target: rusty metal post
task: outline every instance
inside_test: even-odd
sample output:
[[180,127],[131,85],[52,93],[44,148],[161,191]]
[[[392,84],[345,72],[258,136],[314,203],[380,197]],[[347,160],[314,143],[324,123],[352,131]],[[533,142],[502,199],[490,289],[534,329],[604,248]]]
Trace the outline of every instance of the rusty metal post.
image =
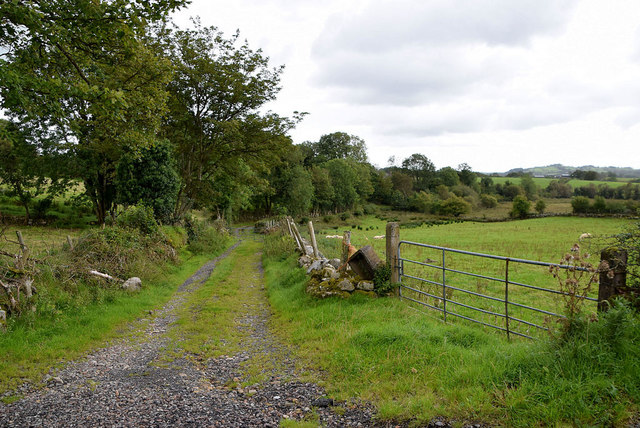
[[308,221],[308,229],[313,250],[314,256],[316,258],[320,258],[316,240],[315,233],[312,221]]
[[610,305],[609,300],[622,293],[626,286],[626,270],[628,255],[625,249],[609,248],[601,251],[601,265],[604,261],[610,266],[608,270],[600,271],[599,276],[598,305],[598,311],[607,311]]
[[[400,282],[400,275],[398,257],[398,249],[400,240],[399,231],[399,223],[395,222],[389,222],[386,226],[386,261],[391,270],[391,274],[390,281],[392,284],[396,284]],[[399,294],[400,290],[399,289],[395,292]]]

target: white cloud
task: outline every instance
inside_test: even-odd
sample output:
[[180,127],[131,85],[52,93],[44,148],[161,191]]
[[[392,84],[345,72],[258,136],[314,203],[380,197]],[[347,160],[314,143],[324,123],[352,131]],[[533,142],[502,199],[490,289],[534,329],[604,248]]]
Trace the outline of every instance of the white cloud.
[[217,25],[227,33],[239,28],[254,49],[260,47],[277,64],[286,63],[280,97],[268,107],[284,115],[296,109],[312,113],[292,133],[295,142],[314,140],[331,131],[345,131],[365,138],[372,161],[383,166],[391,154],[400,159],[417,152],[427,154],[438,167],[466,162],[482,171],[500,171],[515,167],[554,163],[631,165],[640,168],[640,110],[637,106],[640,95],[640,2],[633,0],[427,0],[329,0],[325,1],[239,0],[230,3],[219,0],[194,0],[187,14],[200,14],[207,25]]
[[574,0],[435,0],[426,1],[394,0],[370,1],[361,13],[347,15],[343,14],[330,17],[321,38],[314,43],[314,53],[319,56],[330,55],[337,51],[378,52],[394,51],[400,46],[413,45],[421,48],[463,43],[483,43],[491,45],[511,45],[526,44],[534,35],[557,32],[562,26]]

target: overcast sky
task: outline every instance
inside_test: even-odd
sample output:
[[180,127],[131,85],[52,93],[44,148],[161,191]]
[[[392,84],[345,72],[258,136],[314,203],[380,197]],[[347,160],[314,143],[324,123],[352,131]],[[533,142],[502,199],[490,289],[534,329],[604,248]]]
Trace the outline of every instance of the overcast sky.
[[180,25],[188,26],[188,17],[199,15],[204,25],[214,25],[230,36],[237,28],[253,49],[261,48],[274,65],[286,64],[278,100],[267,107],[286,116],[296,110],[310,113],[291,135],[295,143],[318,140],[321,135],[341,130],[362,137],[366,142],[371,163],[385,167],[392,155],[399,161],[414,153],[423,153],[439,167],[468,163],[476,171],[489,172],[552,164],[640,167],[640,1],[636,0],[321,0],[197,0],[174,17]]

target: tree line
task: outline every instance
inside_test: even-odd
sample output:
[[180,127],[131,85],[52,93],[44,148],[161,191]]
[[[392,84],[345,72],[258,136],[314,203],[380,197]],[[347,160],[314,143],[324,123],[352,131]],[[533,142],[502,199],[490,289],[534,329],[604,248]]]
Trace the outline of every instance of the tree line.
[[0,178],[27,209],[35,198],[52,198],[80,180],[86,200],[90,201],[101,224],[121,204],[144,203],[152,207],[156,216],[163,221],[175,220],[194,207],[206,207],[219,212],[242,206],[253,193],[269,191],[263,175],[278,164],[293,145],[287,134],[304,115],[294,112],[288,118],[263,109],[278,94],[283,67],[270,67],[268,57],[240,40],[239,32],[227,38],[214,27],[205,27],[195,18],[190,29],[177,28],[169,19],[170,14],[188,3],[184,0],[133,1],[50,0],[27,2],[3,2],[0,6],[0,104],[7,118],[0,121]]
[[[318,141],[294,145],[288,133],[305,115],[294,111],[289,117],[264,110],[267,103],[277,98],[283,66],[271,67],[268,57],[241,41],[239,33],[226,37],[214,27],[204,27],[197,18],[188,29],[177,28],[168,16],[186,4],[185,0],[132,1],[53,0],[28,2],[5,2],[0,5],[0,104],[8,118],[0,120],[0,178],[29,214],[34,203],[45,209],[52,199],[80,180],[84,199],[90,202],[100,223],[114,215],[119,205],[144,204],[152,208],[156,217],[163,222],[176,221],[192,208],[207,208],[222,218],[248,212],[257,214],[322,212],[350,210],[369,201],[401,205],[414,193],[459,184],[475,186],[475,176],[466,165],[457,171],[447,167],[438,171],[424,155],[416,154],[402,162],[402,167],[378,170],[368,163],[365,142],[357,136],[336,132],[321,136]],[[452,206],[461,203],[455,195],[440,195]]]
[[[370,202],[390,205],[395,208],[456,217],[477,207],[492,208],[501,200],[512,201],[519,196],[533,202],[541,196],[570,197],[573,191],[564,181],[554,181],[545,189],[539,189],[528,175],[518,183],[494,184],[490,177],[478,176],[467,164],[437,169],[425,155],[417,153],[385,168],[376,168],[368,162],[365,140],[341,131],[323,135],[316,141],[295,145],[288,134],[306,114],[293,111],[288,117],[264,109],[278,95],[284,66],[271,66],[268,57],[241,40],[239,32],[227,37],[214,27],[204,27],[196,17],[187,29],[177,27],[168,16],[186,4],[186,0],[133,1],[52,0],[26,2],[4,2],[0,4],[0,106],[8,119],[0,119],[0,181],[26,210],[45,211],[55,197],[80,181],[83,200],[92,205],[99,223],[116,214],[117,206],[143,204],[153,209],[155,217],[164,223],[179,220],[192,208],[205,208],[225,219],[246,213],[251,215],[324,213],[358,209]],[[605,198],[622,195],[628,200],[640,197],[637,186],[626,185],[614,191],[600,186],[575,189],[575,195],[596,193]]]

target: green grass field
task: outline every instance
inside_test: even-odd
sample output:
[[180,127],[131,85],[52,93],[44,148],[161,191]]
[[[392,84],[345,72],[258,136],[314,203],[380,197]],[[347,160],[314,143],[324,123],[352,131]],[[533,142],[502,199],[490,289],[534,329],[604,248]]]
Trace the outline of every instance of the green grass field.
[[[469,222],[417,227],[401,229],[401,240],[479,253],[551,263],[560,263],[563,256],[569,252],[582,233],[591,233],[594,237],[580,243],[582,253],[595,253],[588,259],[595,268],[599,262],[598,247],[606,237],[620,232],[630,221],[619,219],[605,219],[562,217],[550,217],[520,221],[485,223]],[[401,244],[401,258],[431,265],[430,267],[407,261],[403,265],[404,273],[430,282],[405,277],[402,282],[413,289],[403,289],[404,296],[444,310],[444,300],[439,298],[445,291],[447,299],[458,303],[448,303],[448,310],[490,325],[506,328],[505,309],[504,303],[490,298],[503,300],[505,296],[506,265],[504,261],[447,252],[444,261],[445,268],[494,278],[488,279],[445,270],[446,284],[462,290],[445,289],[441,286],[443,274],[443,256],[441,250]],[[557,321],[555,317],[518,306],[525,305],[556,314],[563,313],[564,301],[554,294],[512,284],[508,287],[509,316],[544,327]],[[549,273],[549,268],[511,262],[508,274],[509,281],[557,291],[561,291],[559,281]],[[386,222],[366,216],[351,231],[353,244],[358,248],[370,244],[384,261],[385,258],[385,240],[372,238],[377,235],[384,235]],[[325,228],[318,226],[317,240],[321,251],[328,257],[339,257],[341,240],[326,238],[327,235],[341,234],[342,229]],[[539,336],[544,330],[521,322],[509,321],[510,330],[529,336]],[[585,302],[585,310],[595,312],[595,302]],[[588,296],[593,298],[597,297],[597,284],[594,284]],[[417,304],[420,309],[431,311],[432,316],[442,316],[436,311]],[[492,313],[482,313],[462,306],[472,306]],[[486,295],[491,298],[480,297],[460,290]],[[450,316],[452,322],[468,323]],[[487,327],[479,327],[489,331],[498,332]]]
[[[435,311],[416,311],[415,306],[396,298],[370,298],[358,295],[347,298],[314,299],[304,292],[306,277],[303,270],[295,268],[295,258],[266,257],[265,262],[269,296],[277,315],[277,328],[293,341],[298,356],[326,373],[328,393],[338,398],[356,397],[374,402],[383,420],[403,420],[415,425],[424,425],[437,416],[445,417],[456,425],[479,422],[497,426],[624,426],[637,411],[640,389],[640,325],[637,316],[623,308],[600,316],[599,323],[585,323],[571,335],[560,339],[541,334],[538,340],[507,340],[504,335],[475,324],[450,320],[445,324]],[[616,233],[628,223],[622,220],[570,218],[547,218],[503,223],[460,223],[400,230],[402,239],[495,254],[557,262],[583,232],[601,235]],[[384,234],[384,222],[369,217],[360,219],[360,227],[367,230],[352,229],[352,240],[358,247],[371,242],[379,255],[384,258],[384,241],[373,240],[371,236]],[[340,242],[319,237],[319,242],[326,255],[335,256]],[[342,229],[320,228],[320,232],[341,233]],[[426,253],[416,251],[411,257],[431,257]]]
[[[574,179],[569,179],[568,183],[573,188],[584,186],[588,186],[591,184],[597,186],[601,184],[605,184],[613,188],[622,186],[628,183],[629,179],[620,179],[617,181],[603,181],[595,180],[591,181]],[[508,181],[514,184],[520,184],[520,177],[490,177],[493,181],[494,184],[504,184]],[[534,177],[533,180],[536,185],[543,189],[547,187],[551,181],[560,179],[552,178],[548,178]]]
[[25,242],[34,257],[42,257],[55,252],[67,245],[67,236],[76,239],[83,231],[80,229],[65,229],[49,227],[31,226],[7,226],[4,233],[5,239],[0,239],[0,249],[13,253],[16,253],[18,249],[16,231],[20,231]]

